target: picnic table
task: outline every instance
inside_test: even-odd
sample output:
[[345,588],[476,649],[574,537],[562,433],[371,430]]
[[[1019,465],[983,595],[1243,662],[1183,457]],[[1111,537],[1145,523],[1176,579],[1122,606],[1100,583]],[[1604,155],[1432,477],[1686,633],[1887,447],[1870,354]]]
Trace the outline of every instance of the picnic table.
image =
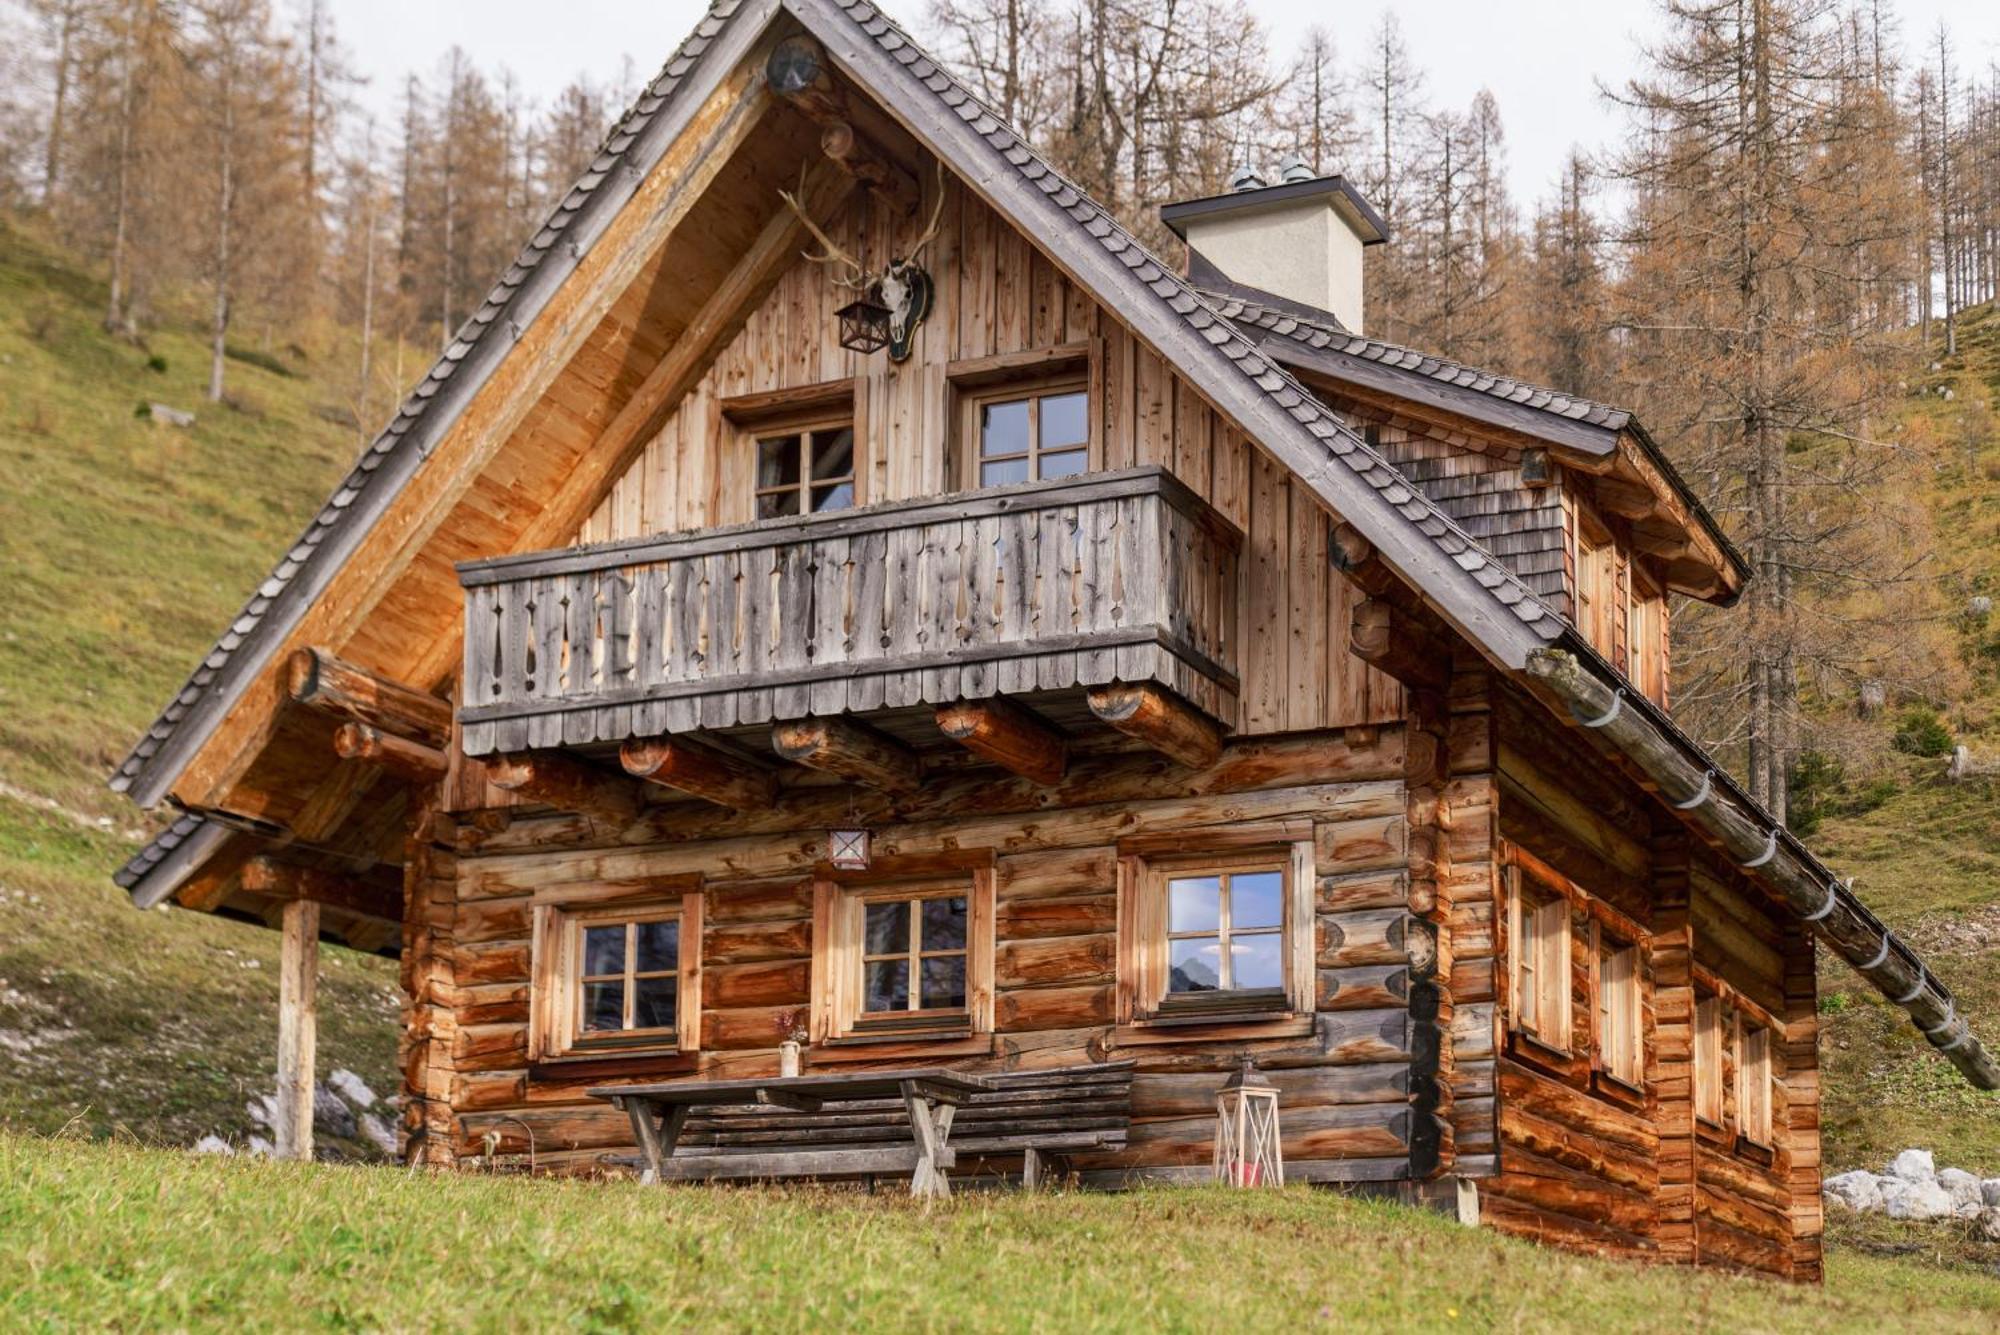
[[[678,1082],[591,1088],[589,1096],[608,1100],[628,1115],[643,1161],[642,1181],[859,1176],[910,1171],[912,1195],[941,1198],[950,1195],[945,1171],[957,1165],[949,1139],[956,1110],[975,1095],[996,1089],[985,1077],[939,1067],[863,1073]],[[805,1145],[833,1143],[837,1148],[793,1148],[724,1153],[675,1154],[683,1130],[696,1107],[764,1106],[777,1113],[834,1114],[825,1132],[801,1126],[790,1139]],[[907,1115],[907,1125],[882,1126],[878,1115],[868,1115],[873,1129],[858,1141],[853,1126],[861,1117],[840,1118],[840,1104],[899,1098]]]

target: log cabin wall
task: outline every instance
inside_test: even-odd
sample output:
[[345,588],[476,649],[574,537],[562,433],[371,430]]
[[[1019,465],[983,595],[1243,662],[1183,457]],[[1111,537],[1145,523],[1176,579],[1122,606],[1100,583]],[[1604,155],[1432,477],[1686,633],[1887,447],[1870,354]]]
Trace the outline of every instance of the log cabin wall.
[[[1128,1149],[1076,1160],[1085,1181],[1113,1182],[1138,1169],[1205,1169],[1211,1152],[1215,1093],[1223,1076],[1250,1053],[1281,1088],[1284,1155],[1294,1178],[1386,1182],[1412,1177],[1413,1062],[1421,1043],[1409,1001],[1427,937],[1414,923],[1404,729],[1390,727],[1236,741],[1210,769],[1194,772],[1118,744],[1079,756],[1054,789],[972,766],[942,771],[922,794],[890,808],[889,799],[814,780],[787,791],[771,809],[744,816],[686,801],[655,806],[618,829],[582,817],[521,808],[467,810],[436,818],[441,868],[446,847],[457,881],[448,943],[450,1009],[424,1032],[449,1053],[423,1069],[430,1088],[447,1085],[454,1157],[482,1154],[490,1132],[502,1157],[526,1155],[531,1128],[537,1167],[586,1171],[631,1149],[626,1119],[583,1094],[590,1084],[680,1075],[714,1078],[775,1072],[780,1020],[808,1005],[813,951],[813,879],[827,830],[858,800],[884,874],[946,858],[958,865],[991,857],[995,910],[992,1037],[871,1050],[867,1060],[888,1066],[942,1062],[971,1069],[1024,1069],[1130,1058],[1138,1062]],[[1274,1029],[1139,1030],[1116,1023],[1120,858],[1222,849],[1265,838],[1309,842],[1313,874],[1315,1009]],[[640,896],[694,877],[703,891],[701,1048],[654,1058],[601,1058],[575,1066],[529,1060],[533,914],[538,903]],[[863,1050],[811,1048],[807,1072],[853,1067],[825,1064]]]
[[[1396,721],[1404,712],[1400,685],[1344,651],[1354,589],[1330,571],[1326,551],[1327,514],[1308,492],[1228,425],[1159,358],[1073,285],[1042,253],[951,177],[946,178],[938,238],[925,256],[937,284],[936,303],[904,364],[840,348],[831,312],[852,298],[822,265],[802,261],[789,268],[576,535],[585,544],[751,520],[754,447],[723,413],[726,402],[856,379],[857,492],[862,503],[914,499],[968,489],[971,467],[961,451],[957,386],[969,375],[991,375],[1011,357],[1067,347],[1082,356],[1094,391],[1093,468],[1109,470],[1148,464],[1167,467],[1243,531],[1239,732],[1253,735]],[[892,252],[922,221],[891,224],[883,207],[863,194],[827,229],[841,247],[870,258]]]
[[[1820,1247],[1816,1016],[1811,944],[1802,927],[1772,913],[1746,879],[1653,810],[1654,800],[1630,783],[1612,780],[1579,738],[1542,720],[1540,707],[1509,692],[1497,704],[1500,857],[1541,885],[1560,882],[1570,891],[1570,1039],[1561,1053],[1526,1036],[1516,1018],[1522,1002],[1511,970],[1502,970],[1498,1028],[1498,1176],[1481,1183],[1482,1219],[1506,1231],[1605,1254],[1739,1267],[1806,1280],[1818,1278]],[[1720,994],[1726,1010],[1770,1022],[1776,1035],[1770,1144],[1757,1146],[1740,1134],[1737,1033],[1725,1027],[1719,1073],[1696,1070],[1696,1002]],[[1644,1085],[1630,1088],[1607,1075],[1600,1038],[1599,975],[1592,930],[1618,934],[1638,945]],[[1697,1089],[1705,1077],[1719,1080],[1723,1111],[1717,1124],[1697,1117]],[[1504,958],[1511,963],[1524,944],[1511,938],[1505,875],[1495,898]]]

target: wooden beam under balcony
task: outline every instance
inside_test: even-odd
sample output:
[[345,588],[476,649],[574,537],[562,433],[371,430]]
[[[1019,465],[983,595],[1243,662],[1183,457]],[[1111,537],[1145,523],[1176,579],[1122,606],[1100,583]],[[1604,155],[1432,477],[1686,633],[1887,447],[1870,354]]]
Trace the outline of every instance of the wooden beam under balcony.
[[777,754],[787,761],[899,795],[916,792],[922,785],[922,762],[907,746],[873,729],[844,718],[811,718],[779,723],[773,727],[772,744]]
[[985,700],[960,702],[938,706],[934,715],[941,732],[973,753],[1039,784],[1052,785],[1060,780],[1066,768],[1067,750],[1065,739],[1035,713],[1003,696]]
[[449,701],[337,658],[324,649],[308,648],[296,651],[287,662],[287,682],[290,698],[301,706],[337,718],[359,722],[436,747],[446,746],[452,733],[453,711]]
[[334,736],[334,750],[342,759],[375,765],[388,774],[407,783],[421,786],[439,782],[449,770],[449,761],[444,751],[369,724],[351,721],[341,725]]
[[1156,684],[1110,684],[1092,688],[1086,697],[1093,714],[1108,725],[1190,768],[1205,768],[1217,762],[1224,742],[1220,725]]
[[617,824],[632,820],[640,809],[637,791],[630,781],[583,761],[556,752],[533,752],[496,756],[485,763],[487,783],[532,802]]
[[286,862],[272,855],[259,855],[244,864],[240,884],[244,891],[287,902],[304,901],[375,922],[400,926],[403,919],[404,895],[401,872],[392,867],[378,867],[362,873],[343,873]]
[[620,762],[627,774],[735,810],[746,811],[766,806],[775,800],[776,782],[774,774],[719,750],[681,739],[663,737],[630,739],[620,748]]

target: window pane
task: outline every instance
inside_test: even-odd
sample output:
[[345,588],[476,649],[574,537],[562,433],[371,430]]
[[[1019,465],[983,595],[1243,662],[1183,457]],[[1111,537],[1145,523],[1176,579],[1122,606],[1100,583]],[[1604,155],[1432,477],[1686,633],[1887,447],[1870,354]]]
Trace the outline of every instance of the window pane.
[[1085,444],[1087,438],[1087,397],[1082,391],[1044,397],[1040,402],[1040,447],[1044,452],[1066,446]]
[[850,477],[854,474],[853,431],[844,427],[834,430],[824,430],[813,433],[811,440],[811,475],[814,480],[823,480]]
[[621,923],[599,927],[587,927],[584,932],[582,972],[584,976],[622,975],[625,967],[626,924]]
[[880,902],[865,905],[864,955],[880,955],[906,952],[908,948],[909,908],[907,901]]
[[1169,991],[1173,993],[1199,992],[1217,990],[1220,986],[1220,937],[1206,937],[1171,940]]
[[639,1028],[653,1028],[672,1029],[676,1024],[677,978],[650,978],[636,980],[635,985],[635,1025]]
[[1169,882],[1169,930],[1173,933],[1216,930],[1220,923],[1219,909],[1220,895],[1219,878],[1215,877],[1176,878]]
[[1023,454],[1029,450],[1029,403],[1024,400],[985,404],[981,412],[981,454],[985,456]]
[[800,436],[791,435],[758,441],[757,489],[764,489],[782,486],[796,486],[800,480]]
[[980,481],[982,486],[997,486],[1023,482],[1029,480],[1029,462],[1025,457],[1006,461],[983,463],[980,470]]
[[757,518],[762,519],[794,515],[799,512],[799,493],[793,490],[760,495],[757,499]]
[[964,949],[966,944],[966,900],[962,897],[923,900],[921,908],[922,918],[920,948],[926,951]]
[[921,1007],[931,1009],[954,1009],[965,1007],[965,956],[953,956],[925,959],[922,963],[922,980]]
[[1040,454],[1038,461],[1038,470],[1041,480],[1053,480],[1083,474],[1087,469],[1087,452],[1080,450]]
[[851,481],[830,485],[815,485],[812,489],[811,507],[814,512],[851,508],[854,502],[854,490]]
[[1278,871],[1234,874],[1231,878],[1231,924],[1233,930],[1282,926],[1283,876]]
[[622,980],[583,984],[582,1029],[586,1032],[616,1031],[623,1028],[624,986]]
[[637,938],[635,968],[637,972],[671,971],[678,968],[679,920],[637,923]]
[[1232,935],[1231,946],[1234,989],[1282,988],[1284,982],[1280,933],[1271,932],[1252,935]]
[[865,963],[864,968],[864,1011],[871,1013],[907,1009],[909,996],[909,968],[907,960],[887,960]]

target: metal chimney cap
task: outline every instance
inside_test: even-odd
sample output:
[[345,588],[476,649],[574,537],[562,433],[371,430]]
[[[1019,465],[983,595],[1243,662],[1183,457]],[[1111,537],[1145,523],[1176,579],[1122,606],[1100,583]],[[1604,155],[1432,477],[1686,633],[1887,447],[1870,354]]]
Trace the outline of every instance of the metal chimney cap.
[[1316,173],[1298,153],[1290,153],[1280,160],[1279,167],[1279,175],[1281,183],[1297,183],[1317,179]]
[[1261,174],[1252,166],[1245,164],[1236,169],[1231,175],[1228,181],[1229,191],[1238,193],[1265,188],[1266,183]]

